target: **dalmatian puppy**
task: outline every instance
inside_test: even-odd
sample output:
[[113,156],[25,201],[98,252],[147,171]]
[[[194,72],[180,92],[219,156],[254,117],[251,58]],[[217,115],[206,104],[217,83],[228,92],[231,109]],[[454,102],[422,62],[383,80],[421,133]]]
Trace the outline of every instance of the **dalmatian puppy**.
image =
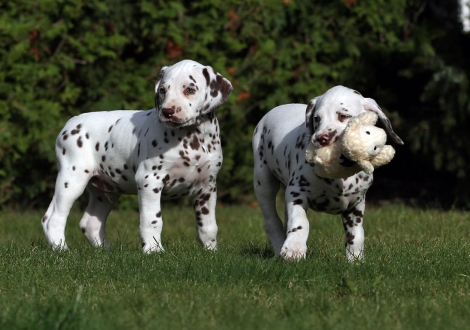
[[[402,140],[393,132],[390,122],[375,101],[369,98],[365,98],[357,91],[341,86],[335,86],[322,95],[312,99],[308,105],[298,104],[289,104],[276,107],[264,116],[255,129],[252,143],[254,155],[254,190],[264,217],[264,226],[269,241],[278,255],[287,260],[297,260],[306,257],[309,222],[306,215],[308,207],[315,211],[341,215],[346,236],[346,256],[349,261],[363,258],[364,241],[363,220],[365,205],[365,195],[374,178],[362,172],[345,179],[328,179],[316,175],[313,170],[315,164],[306,162],[305,155],[307,143],[311,142],[316,147],[328,146],[339,138],[349,119],[366,111],[376,112],[395,143],[403,144]],[[276,195],[281,185],[285,186],[285,221],[284,226],[276,210]]]
[[79,225],[83,233],[92,245],[108,247],[105,231],[105,224],[109,213],[121,194],[137,194],[140,208],[140,234],[144,252],[162,251],[161,234],[163,222],[160,202],[162,198],[175,198],[188,195],[192,198],[197,224],[197,238],[205,249],[216,249],[217,224],[215,215],[216,197],[216,178],[222,163],[219,125],[214,111],[226,101],[232,90],[231,83],[211,68],[190,60],[185,60],[168,67],[163,67],[158,75],[155,87],[155,108],[147,111],[128,111],[122,110],[85,113],[70,119],[60,133],[56,142],[56,152],[59,169],[53,199],[41,223],[49,244],[54,248],[67,249],[64,232],[68,215],[75,200],[87,189],[89,193],[89,203]]

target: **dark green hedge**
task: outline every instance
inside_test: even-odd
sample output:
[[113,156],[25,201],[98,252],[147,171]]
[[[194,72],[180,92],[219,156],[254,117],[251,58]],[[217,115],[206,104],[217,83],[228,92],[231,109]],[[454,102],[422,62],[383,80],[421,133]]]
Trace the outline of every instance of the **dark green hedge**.
[[153,90],[155,77],[161,67],[187,58],[211,65],[233,83],[234,91],[226,105],[218,110],[224,148],[224,163],[218,182],[221,198],[235,199],[251,191],[252,159],[250,143],[253,128],[265,112],[277,105],[291,102],[304,103],[334,85],[341,84],[357,89],[364,95],[375,98],[388,114],[397,131],[420,159],[468,180],[469,140],[466,123],[470,114],[468,66],[460,46],[462,34],[437,24],[424,1],[348,0],[339,1],[267,0],[133,1],[42,0],[38,1],[3,1],[0,8],[0,201],[25,205],[46,204],[52,194],[56,172],[54,146],[56,135],[69,117],[83,112],[118,109],[147,109],[153,107]]

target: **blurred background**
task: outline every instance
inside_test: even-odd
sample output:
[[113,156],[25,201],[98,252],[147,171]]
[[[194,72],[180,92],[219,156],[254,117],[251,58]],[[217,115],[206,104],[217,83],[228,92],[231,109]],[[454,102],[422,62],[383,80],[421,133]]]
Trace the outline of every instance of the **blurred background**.
[[[375,182],[368,194],[368,200],[378,203],[401,202],[414,205],[469,208],[470,204],[470,38],[467,0],[202,0],[198,1],[164,0],[147,1],[87,0],[37,0],[31,1],[1,1],[0,6],[0,205],[13,208],[46,208],[52,196],[57,172],[54,150],[56,136],[69,117],[85,112],[120,109],[153,109],[155,78],[161,67],[187,58],[211,66],[232,82],[234,90],[227,103],[216,111],[222,130],[224,163],[218,178],[219,201],[225,203],[253,201],[251,135],[259,119],[274,106],[287,103],[306,103],[336,84],[359,90],[363,96],[374,98],[387,114],[396,132],[405,142],[404,146],[393,145],[397,151],[395,160],[376,171]],[[123,197],[120,208],[135,207],[133,197]]]

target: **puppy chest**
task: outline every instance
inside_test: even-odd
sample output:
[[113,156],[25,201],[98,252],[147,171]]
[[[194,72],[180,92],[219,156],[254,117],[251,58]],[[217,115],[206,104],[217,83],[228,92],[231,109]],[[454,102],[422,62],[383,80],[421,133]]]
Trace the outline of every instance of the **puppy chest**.
[[187,150],[179,150],[177,154],[173,153],[167,156],[167,162],[163,164],[163,168],[172,182],[176,182],[185,183],[189,185],[198,182],[208,182],[209,179],[216,176],[222,165],[222,160],[221,153],[212,153],[208,154],[203,152],[190,152]]

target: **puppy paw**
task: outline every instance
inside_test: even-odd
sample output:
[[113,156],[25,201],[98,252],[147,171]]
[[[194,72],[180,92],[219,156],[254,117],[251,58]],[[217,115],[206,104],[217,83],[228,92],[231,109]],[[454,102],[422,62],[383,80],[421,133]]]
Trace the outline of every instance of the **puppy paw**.
[[282,248],[280,253],[280,257],[287,261],[291,261],[296,262],[302,259],[306,259],[307,246],[304,244],[298,243],[294,243],[292,244],[285,244]]
[[155,244],[142,243],[143,252],[147,254],[150,254],[154,252],[165,252],[161,244],[153,243]]

